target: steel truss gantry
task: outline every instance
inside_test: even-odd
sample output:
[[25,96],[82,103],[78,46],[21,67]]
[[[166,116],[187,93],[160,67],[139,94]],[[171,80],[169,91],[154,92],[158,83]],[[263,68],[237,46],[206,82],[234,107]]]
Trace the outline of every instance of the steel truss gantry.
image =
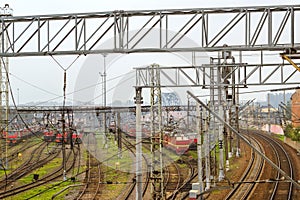
[[[196,87],[209,88],[211,84],[210,80],[213,80],[213,77],[211,76],[210,69],[214,67],[221,68],[225,68],[229,69],[229,73],[225,76],[229,77],[234,76],[235,78],[235,83],[234,83],[236,87],[245,88],[249,86],[268,85],[272,86],[277,85],[285,85],[300,84],[296,76],[297,69],[295,69],[292,65],[283,63],[272,63],[258,64],[236,63],[230,63],[228,64],[221,64],[217,66],[213,64],[206,64],[199,66],[160,66],[160,73],[162,81],[160,86],[161,88],[172,87]],[[140,68],[136,68],[136,85],[146,88],[151,88],[150,79],[151,68],[147,67]],[[216,83],[215,81],[214,86],[231,86],[232,83]]]
[[[281,50],[288,48],[300,49],[299,19],[300,5],[282,5],[278,6],[267,6],[245,7],[175,9],[130,11],[118,10],[109,12],[79,13],[48,15],[25,16],[1,18],[0,38],[3,42],[6,36],[9,43],[7,47],[3,46],[0,50],[0,57],[31,56],[106,53],[162,52],[195,51],[202,51],[202,52],[227,50],[232,51]],[[186,43],[185,38],[189,37],[193,41],[193,45]]]

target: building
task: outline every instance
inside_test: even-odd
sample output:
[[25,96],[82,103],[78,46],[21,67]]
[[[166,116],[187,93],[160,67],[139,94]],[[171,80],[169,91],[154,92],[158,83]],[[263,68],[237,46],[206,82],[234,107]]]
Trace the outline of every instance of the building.
[[300,127],[300,89],[297,89],[295,93],[291,96],[291,110],[292,114],[291,118],[293,127],[297,128]]

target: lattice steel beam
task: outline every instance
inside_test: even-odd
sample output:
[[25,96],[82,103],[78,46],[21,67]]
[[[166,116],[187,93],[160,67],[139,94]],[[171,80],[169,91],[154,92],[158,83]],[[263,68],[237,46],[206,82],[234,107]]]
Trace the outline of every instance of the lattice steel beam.
[[[282,5],[280,6],[267,6],[224,8],[203,8],[181,9],[155,10],[127,11],[119,10],[108,12],[63,14],[11,17],[1,18],[0,39],[8,38],[9,46],[0,48],[0,56],[6,57],[23,56],[34,56],[80,54],[107,53],[163,52],[190,51],[219,51],[223,50],[240,51],[271,50],[281,50],[288,48],[300,49],[299,23],[295,23],[299,20],[300,5]],[[190,38],[193,43],[186,43],[186,38]]]
[[[9,107],[9,109],[13,115],[14,114],[18,112],[21,113],[32,113],[55,112],[60,113],[63,109],[67,112],[72,112],[76,113],[80,112],[85,113],[91,113],[100,112],[98,113],[107,112],[109,113],[114,112],[136,112],[136,107],[133,106],[129,107],[114,107],[84,106],[65,106],[64,108],[61,106],[18,106],[17,111],[15,107]],[[162,106],[162,111],[173,109],[175,111],[185,111],[188,109],[186,105],[177,106],[171,105],[173,106]],[[147,106],[142,106],[142,112],[148,112],[150,111],[150,107],[149,105]],[[193,110],[195,110],[195,106],[191,106]]]
[[[262,85],[289,85],[300,83],[296,76],[297,69],[295,69],[292,65],[283,63],[257,64],[235,63],[237,64],[230,64],[218,65],[217,67],[225,68],[230,69],[230,73],[227,74],[227,76],[235,76],[235,87],[244,87]],[[207,88],[211,85],[210,80],[212,80],[210,73],[210,69],[217,66],[208,64],[207,65],[197,66],[160,66],[161,83],[160,88],[171,87],[200,87]],[[151,82],[150,78],[151,68],[147,67],[142,68],[136,68],[136,86],[140,86],[144,88],[151,88]],[[226,84],[220,83],[222,86],[226,86]],[[213,85],[218,86],[218,84],[216,83]]]
[[166,199],[164,185],[163,165],[162,150],[162,142],[163,138],[162,127],[162,112],[161,105],[162,101],[161,97],[160,78],[160,68],[158,64],[154,64],[149,66],[150,70],[150,82],[151,86],[150,113],[150,118],[151,122],[150,126],[151,130],[151,135],[150,139],[151,145],[150,149],[151,151],[151,169],[150,173],[151,183],[151,193],[152,199],[159,200],[157,199],[162,199],[162,200]]

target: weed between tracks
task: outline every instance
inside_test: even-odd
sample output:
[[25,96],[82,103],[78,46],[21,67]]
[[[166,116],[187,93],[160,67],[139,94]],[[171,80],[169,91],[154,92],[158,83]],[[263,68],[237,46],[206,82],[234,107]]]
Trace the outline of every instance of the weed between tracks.
[[[116,169],[108,168],[104,167],[106,172],[106,181],[111,181],[114,183],[112,184],[103,184],[103,188],[102,191],[105,191],[102,196],[103,199],[116,199],[124,188],[125,188],[128,181],[132,181],[130,180],[128,180],[130,175],[131,174],[119,171],[114,170]],[[116,181],[120,183],[116,185]],[[110,192],[107,192],[108,191]]]
[[[41,141],[37,138],[36,139],[30,140],[24,140],[20,143],[14,146],[9,146],[7,155],[9,156],[9,159],[11,159],[11,154],[13,159],[8,161],[8,169],[6,170],[6,174],[8,174],[13,170],[15,169],[22,164],[25,159],[26,161],[26,154],[30,155],[27,153],[31,151],[34,149],[33,145],[36,144],[37,144]],[[5,174],[5,171],[1,169],[0,172],[0,179],[4,178]],[[25,148],[25,150],[21,150],[24,145],[30,146],[30,148]],[[23,158],[18,158],[18,153],[21,153]]]
[[[55,194],[64,188],[70,185],[74,184],[74,182],[70,181],[56,181],[58,182],[53,182],[50,184],[45,185],[37,187],[33,189],[27,191],[19,195],[14,196],[13,199],[16,200],[32,199],[33,200],[47,199],[51,199],[54,194]],[[60,199],[64,199],[64,196],[67,194],[61,194],[59,197],[55,198],[56,200]],[[40,193],[43,192],[42,194],[35,196],[38,193]]]
[[26,184],[32,182],[33,180],[33,174],[38,174],[40,178],[41,178],[48,173],[51,172],[57,168],[61,166],[62,162],[62,158],[56,158],[42,167],[33,171],[32,173],[28,175],[23,178],[19,179],[19,180],[22,184]]

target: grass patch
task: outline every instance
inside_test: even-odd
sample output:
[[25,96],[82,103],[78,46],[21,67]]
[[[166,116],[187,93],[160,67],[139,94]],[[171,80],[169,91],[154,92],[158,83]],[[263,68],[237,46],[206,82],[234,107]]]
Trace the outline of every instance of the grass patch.
[[[132,180],[128,180],[130,175],[130,173],[128,173],[113,169],[114,168],[105,167],[101,167],[104,168],[105,174],[105,181],[112,181],[113,183],[114,184],[104,184],[103,187],[102,191],[109,191],[104,194],[105,196],[104,200],[105,199],[108,199],[105,197],[108,197],[110,199],[115,199],[119,196],[121,192],[125,187],[127,182]],[[119,184],[117,184],[114,182],[119,182]]]
[[193,159],[197,159],[198,158],[197,151],[195,150],[191,151],[190,149],[187,154],[187,156],[191,156]]
[[275,138],[280,139],[278,140],[284,141],[284,137],[286,137],[284,135],[274,134]]
[[56,158],[54,159],[42,167],[35,170],[30,174],[20,179],[19,178],[20,183],[25,184],[32,182],[33,178],[33,174],[38,174],[40,178],[41,178],[47,174],[60,166],[61,166],[62,162],[62,158]]
[[[74,182],[68,181],[61,182],[57,181],[58,182],[54,182],[51,184],[49,184],[37,187],[27,191],[21,194],[14,196],[13,199],[16,200],[30,199],[34,200],[45,199],[51,199],[53,195],[60,191],[66,187],[70,185],[74,184]],[[63,198],[65,194],[61,194],[59,198],[54,198],[57,199],[63,199]],[[35,195],[38,194],[40,195]]]
[[10,171],[12,170],[7,170],[1,169],[0,172],[0,177],[2,178],[3,177],[4,179],[5,176],[5,172],[7,175],[12,172]]

